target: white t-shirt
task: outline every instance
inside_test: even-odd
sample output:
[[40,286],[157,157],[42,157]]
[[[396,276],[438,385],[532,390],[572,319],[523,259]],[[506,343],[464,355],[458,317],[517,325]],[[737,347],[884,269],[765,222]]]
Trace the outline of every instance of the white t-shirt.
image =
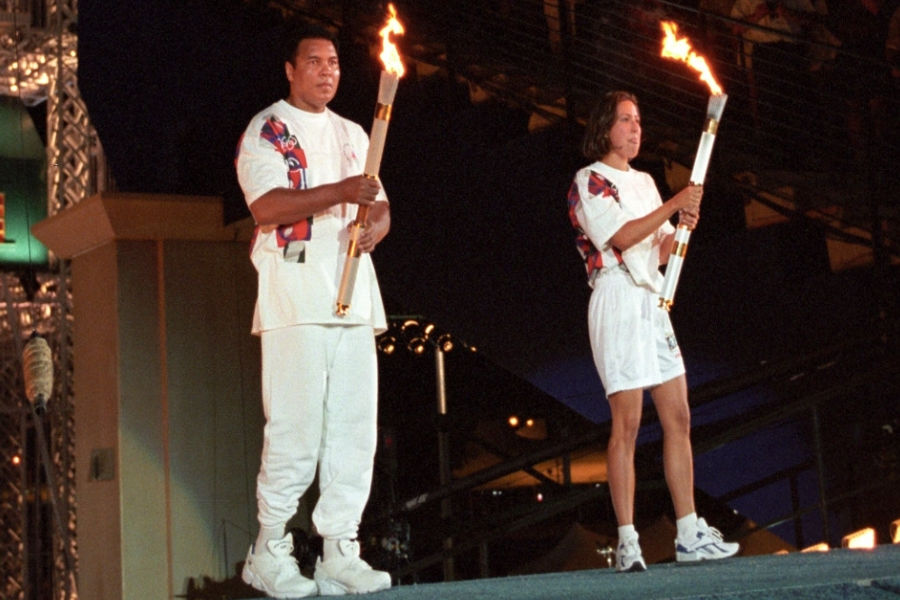
[[[674,226],[667,221],[652,234],[621,253],[611,246],[610,239],[628,221],[645,216],[660,206],[663,202],[650,174],[630,168],[625,172],[598,161],[576,172],[573,186],[579,195],[574,207],[575,215],[582,229],[601,255],[600,265],[611,266],[623,261],[636,284],[647,287],[655,292],[661,291],[664,279],[659,270],[660,262],[660,244],[665,236],[674,232]],[[615,194],[604,186],[604,179],[614,185]]]
[[[348,315],[342,317],[335,314],[338,287],[343,273],[349,239],[348,226],[355,218],[358,207],[352,203],[334,206],[303,221],[266,232],[258,227],[251,243],[251,259],[258,272],[258,293],[252,328],[253,333],[298,324],[371,325],[377,334],[387,329],[386,318],[372,261],[368,252],[361,255]],[[362,174],[369,138],[360,126],[328,110],[318,113],[303,111],[280,99],[255,116],[250,122],[239,143],[236,165],[237,175],[248,205],[273,188],[307,189],[339,181],[347,177]],[[378,195],[378,201],[387,201],[383,191]]]

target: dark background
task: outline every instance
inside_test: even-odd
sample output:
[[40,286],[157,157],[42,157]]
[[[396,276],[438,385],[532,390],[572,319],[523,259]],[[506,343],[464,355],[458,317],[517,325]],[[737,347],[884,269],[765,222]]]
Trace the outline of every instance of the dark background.
[[[486,356],[594,417],[601,391],[588,356],[586,325],[587,288],[566,212],[565,195],[574,172],[586,162],[578,153],[581,130],[562,123],[529,135],[527,111],[493,100],[473,105],[465,84],[446,77],[417,78],[414,70],[400,82],[380,174],[392,201],[393,230],[373,256],[391,314],[421,314],[481,349]],[[273,11],[238,2],[156,2],[120,2],[97,0],[79,6],[79,83],[120,191],[214,195],[224,197],[228,221],[248,216],[232,167],[236,143],[251,115],[287,93],[279,47],[283,17]],[[715,155],[705,192],[703,224],[691,237],[691,254],[682,273],[673,318],[691,371],[711,361],[741,364],[797,352],[843,330],[856,328],[869,317],[867,276],[830,274],[822,233],[811,223],[801,221],[749,232],[743,222],[743,200],[718,174]],[[359,43],[345,37],[341,48],[342,78],[332,109],[370,128],[380,66]],[[642,156],[634,164],[653,173],[664,197],[668,196],[660,157]],[[728,143],[730,116],[726,110],[719,137]],[[656,105],[643,105],[645,120],[652,120]],[[841,294],[827,290],[847,284]]]
[[[478,370],[459,357],[448,364],[451,408],[476,416],[488,401],[515,406],[517,395],[553,398],[598,424],[609,419],[603,391],[592,365],[586,330],[588,288],[567,215],[565,196],[574,172],[586,162],[578,153],[581,128],[568,120],[529,134],[529,110],[495,99],[471,103],[467,83],[452,73],[420,78],[413,69],[399,84],[380,175],[392,202],[392,232],[373,254],[387,308],[392,315],[422,315],[479,350]],[[283,15],[258,3],[92,0],[79,3],[79,86],[103,145],[119,191],[212,195],[223,197],[229,222],[249,216],[233,172],[234,147],[251,116],[287,92],[279,49]],[[825,231],[813,221],[799,217],[762,229],[745,228],[743,195],[735,187],[720,156],[744,140],[738,130],[740,99],[736,96],[725,113],[705,191],[703,220],[693,235],[672,316],[685,358],[691,388],[803,355],[880,328],[895,308],[884,304],[885,285],[894,286],[897,278],[865,267],[834,274],[829,267]],[[357,33],[341,30],[342,83],[330,108],[370,129],[379,67]],[[848,446],[869,444],[868,429],[896,417],[897,395],[882,388],[880,396],[862,388],[829,417],[835,422],[834,440],[846,436]],[[727,454],[698,460],[698,485],[718,494],[733,489],[762,463],[741,463],[774,442],[758,439]],[[398,384],[383,395],[385,407],[402,413],[408,395],[424,415],[433,411],[431,368],[412,362],[417,377],[392,377]],[[697,424],[733,416],[742,407],[771,400],[777,392],[758,389],[695,413]],[[633,164],[654,175],[665,199],[664,158],[648,151]],[[847,434],[837,428],[845,416],[865,412],[874,420]],[[641,104],[645,123],[673,107],[658,99]],[[786,443],[776,461],[791,462],[795,453],[808,456],[808,447],[796,450]],[[409,416],[411,428],[433,435],[433,421]],[[387,373],[407,372],[395,362],[408,359],[382,357]],[[647,125],[647,140],[659,142],[666,134]],[[805,426],[782,434],[793,440],[810,434]],[[699,136],[702,118],[683,135],[692,140]],[[408,444],[399,458],[420,451]]]

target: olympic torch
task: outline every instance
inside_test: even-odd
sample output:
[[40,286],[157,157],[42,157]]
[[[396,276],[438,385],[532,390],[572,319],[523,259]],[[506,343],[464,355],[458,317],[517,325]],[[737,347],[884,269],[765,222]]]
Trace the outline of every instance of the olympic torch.
[[[388,5],[390,15],[386,24],[378,33],[382,38],[382,51],[380,55],[384,68],[381,72],[378,95],[363,176],[377,180],[394,98],[397,90],[399,79],[405,71],[402,61],[396,48],[389,39],[390,34],[404,34],[404,27],[396,18],[396,12],[392,3]],[[349,309],[361,254],[358,243],[361,230],[365,228],[368,215],[368,206],[359,206],[357,214],[351,229],[348,249],[338,290],[335,313],[339,316],[347,316]]]
[[[705,59],[694,52],[687,38],[677,38],[678,28],[674,22],[665,21],[661,23],[664,34],[661,56],[684,62],[700,74],[700,80],[707,84],[711,94],[708,102],[706,122],[700,140],[689,182],[693,185],[702,185],[705,179],[718,127],[727,100],[727,96],[714,78]],[[685,257],[692,229],[685,225],[679,224],[676,228],[674,242],[667,265],[663,286],[658,305],[668,311],[673,304],[675,292]]]

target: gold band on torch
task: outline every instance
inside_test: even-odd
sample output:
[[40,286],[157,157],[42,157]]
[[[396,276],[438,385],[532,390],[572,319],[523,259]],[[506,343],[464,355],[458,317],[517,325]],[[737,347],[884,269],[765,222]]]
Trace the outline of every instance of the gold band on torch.
[[[718,127],[727,99],[727,94],[714,94],[709,99],[706,122],[702,133],[689,182],[693,185],[703,185],[707,171]],[[691,230],[688,226],[679,224],[676,229],[674,243],[667,263],[664,281],[659,300],[659,307],[670,310],[674,300],[675,292],[688,246]]]
[[[377,180],[393,103],[399,80],[399,75],[388,71],[381,71],[378,101],[376,105],[364,171],[364,177]],[[338,290],[335,310],[335,314],[342,317],[348,315],[361,254],[358,245],[361,230],[365,228],[368,215],[368,206],[360,205],[355,219],[351,228],[348,249]]]

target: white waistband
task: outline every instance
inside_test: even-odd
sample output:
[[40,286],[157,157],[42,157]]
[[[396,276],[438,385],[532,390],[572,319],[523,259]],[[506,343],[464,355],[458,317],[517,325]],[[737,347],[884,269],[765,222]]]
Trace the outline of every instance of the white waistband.
[[596,279],[604,275],[617,272],[628,273],[628,269],[625,263],[617,263],[617,264],[596,269],[593,270],[589,277],[589,281],[592,286]]

